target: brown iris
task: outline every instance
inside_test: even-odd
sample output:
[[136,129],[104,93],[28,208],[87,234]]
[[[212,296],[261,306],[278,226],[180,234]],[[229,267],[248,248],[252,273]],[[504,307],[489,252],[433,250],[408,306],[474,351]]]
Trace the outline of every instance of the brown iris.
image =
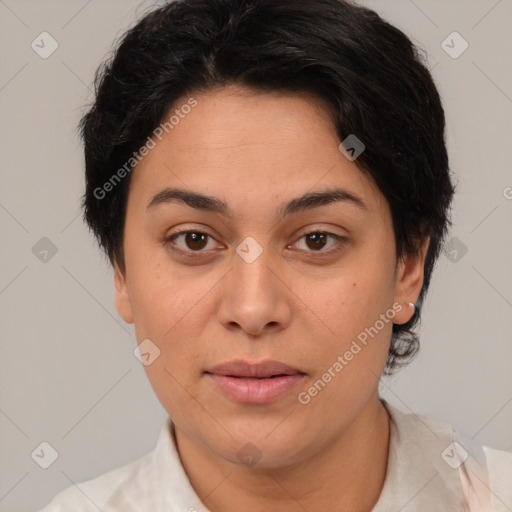
[[203,233],[189,232],[184,235],[186,245],[191,249],[196,250],[200,250],[204,248],[207,244],[208,235]]
[[[325,246],[326,240],[327,235],[324,233],[311,233],[307,235],[306,236],[306,242],[309,248],[312,249],[321,249]],[[309,243],[312,242],[312,245]]]

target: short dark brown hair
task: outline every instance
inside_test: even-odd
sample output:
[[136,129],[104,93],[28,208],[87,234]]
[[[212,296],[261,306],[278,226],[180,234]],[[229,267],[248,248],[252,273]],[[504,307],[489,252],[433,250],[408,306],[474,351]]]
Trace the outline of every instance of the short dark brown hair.
[[119,40],[112,56],[97,69],[95,80],[95,102],[79,123],[85,151],[86,191],[83,198],[84,218],[113,265],[115,261],[124,273],[123,233],[130,178],[129,171],[113,184],[111,179],[145,142],[180,97],[215,87],[238,83],[261,91],[309,92],[328,103],[341,141],[352,133],[362,140],[366,148],[356,161],[360,169],[372,178],[390,205],[396,242],[397,259],[415,252],[424,236],[431,236],[424,269],[424,281],[413,317],[404,325],[395,324],[385,372],[389,374],[412,359],[419,347],[419,339],[412,329],[419,322],[423,300],[450,221],[448,215],[454,191],[450,175],[445,140],[445,120],[443,107],[432,77],[424,63],[424,56],[403,32],[388,23],[372,10],[341,0],[176,0],[149,12]]

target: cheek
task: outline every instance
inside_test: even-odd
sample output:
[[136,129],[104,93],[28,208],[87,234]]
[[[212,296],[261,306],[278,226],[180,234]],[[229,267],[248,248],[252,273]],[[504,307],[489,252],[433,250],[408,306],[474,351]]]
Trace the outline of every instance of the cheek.
[[189,386],[199,377],[204,365],[204,353],[211,350],[207,333],[208,325],[212,320],[214,314],[213,291],[221,276],[205,273],[201,278],[180,274],[174,270],[166,276],[164,268],[154,272],[146,271],[133,280],[132,293],[135,300],[134,319],[137,340],[141,341],[148,338],[157,346],[160,353],[154,363],[145,368],[148,376],[156,392],[160,395],[159,390],[167,394],[175,395],[179,402],[181,386]]
[[133,312],[135,326],[141,331],[141,335],[148,337],[153,337],[172,344],[173,336],[176,332],[186,329],[190,336],[196,333],[193,331],[199,327],[196,320],[199,313],[204,310],[205,304],[204,300],[215,283],[215,276],[204,274],[203,278],[199,277],[193,278],[186,269],[182,270],[176,265],[171,266],[168,261],[158,262],[149,259],[141,260],[130,277],[130,296]]
[[357,335],[361,330],[374,324],[376,320],[392,306],[393,294],[393,288],[388,277],[370,275],[369,271],[352,272],[345,277],[331,282],[326,286],[316,291],[311,291],[307,297],[312,301],[312,307],[318,315],[330,329],[330,333],[337,335],[341,339],[346,340]]
[[[320,374],[315,376],[320,379],[329,369],[336,374],[331,390],[343,388],[364,387],[375,383],[375,375],[380,375],[387,357],[395,312],[392,307],[393,303],[393,288],[388,269],[377,265],[362,265],[351,267],[352,271],[344,273],[343,277],[331,280],[323,286],[314,286],[307,296],[307,303],[321,322],[307,312],[316,324],[309,327],[315,331],[316,344],[314,354]],[[342,361],[337,360],[341,355]],[[324,376],[329,380],[329,375]]]
[[317,342],[313,355],[316,361],[315,373],[310,381],[312,395],[322,397],[315,401],[315,407],[322,409],[326,403],[337,404],[341,407],[347,407],[350,403],[356,409],[374,390],[383,371],[389,349],[395,312],[385,287],[381,290],[375,283],[362,279],[358,281],[353,280],[340,281],[333,287],[328,295],[320,295],[317,304],[323,320],[329,326],[321,331],[326,335],[318,333]]

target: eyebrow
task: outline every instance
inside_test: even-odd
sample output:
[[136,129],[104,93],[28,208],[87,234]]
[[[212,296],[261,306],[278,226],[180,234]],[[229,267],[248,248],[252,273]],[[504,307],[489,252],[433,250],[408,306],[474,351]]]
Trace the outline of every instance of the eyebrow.
[[[291,200],[278,208],[277,213],[280,218],[322,206],[342,202],[347,203],[357,207],[362,210],[368,211],[368,207],[362,198],[347,190],[338,188],[333,188],[320,191],[310,192]],[[178,202],[182,202],[191,207],[196,209],[221,215],[229,218],[233,218],[233,212],[229,206],[222,200],[212,196],[205,195],[187,190],[174,188],[166,188],[154,195],[148,203],[147,210],[153,209],[160,205]]]

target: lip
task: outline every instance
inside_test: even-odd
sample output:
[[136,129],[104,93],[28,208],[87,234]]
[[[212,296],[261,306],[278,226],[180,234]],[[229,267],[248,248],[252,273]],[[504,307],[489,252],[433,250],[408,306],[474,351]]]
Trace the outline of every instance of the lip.
[[252,363],[242,360],[235,360],[218,365],[207,371],[208,373],[227,376],[253,378],[266,378],[279,375],[292,375],[304,373],[297,369],[275,360],[267,360],[256,363]]
[[256,363],[252,363],[241,360],[236,360],[216,366],[205,373],[215,384],[220,391],[237,402],[247,404],[263,404],[273,402],[296,387],[305,377],[304,372],[278,361],[269,360]]

